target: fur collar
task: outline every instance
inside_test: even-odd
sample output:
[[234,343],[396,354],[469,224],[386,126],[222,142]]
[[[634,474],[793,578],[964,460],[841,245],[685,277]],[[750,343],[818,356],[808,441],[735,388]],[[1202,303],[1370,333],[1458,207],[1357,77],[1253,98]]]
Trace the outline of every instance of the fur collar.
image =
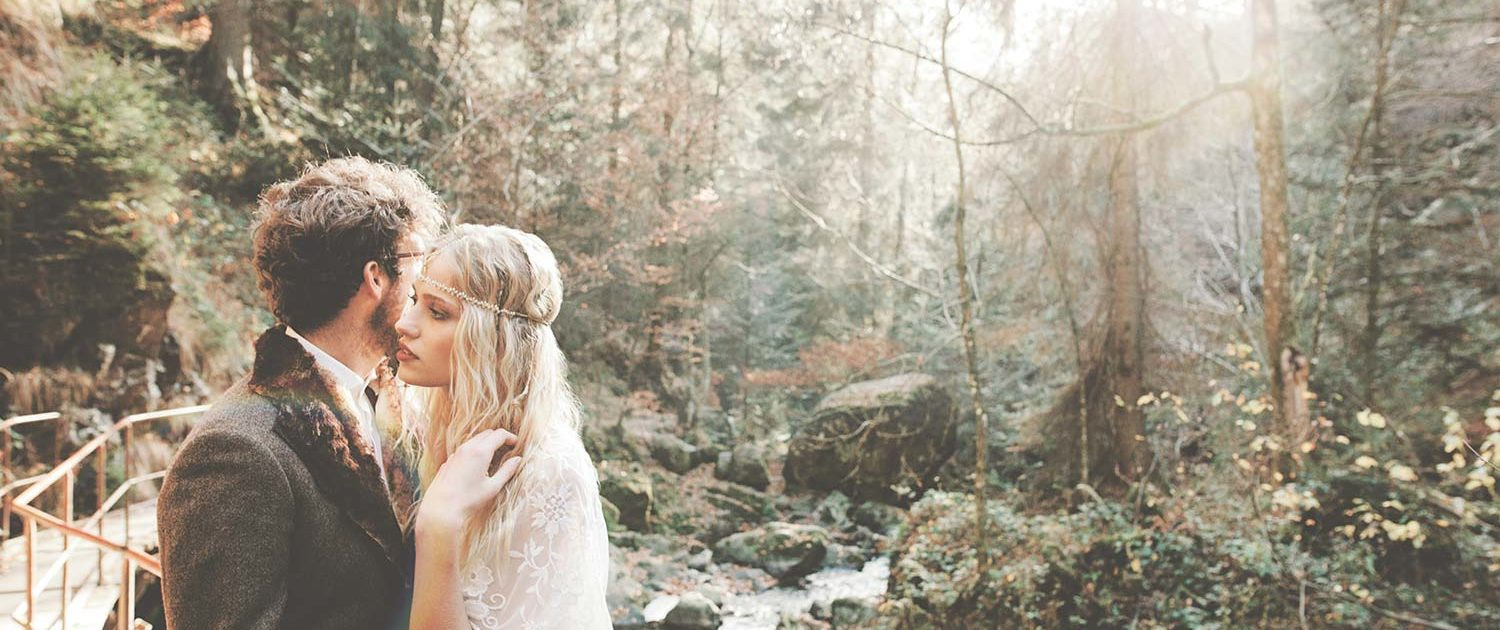
[[273,430],[301,457],[323,494],[348,515],[380,548],[398,570],[403,566],[406,552],[395,510],[410,511],[411,499],[393,500],[392,491],[409,494],[412,484],[406,481],[405,467],[395,455],[396,448],[384,449],[392,479],[388,478],[389,488],[383,483],[372,445],[356,430],[357,419],[330,379],[296,340],[288,336],[284,326],[278,325],[266,331],[255,343],[256,357],[248,386],[250,391],[269,400],[278,411]]

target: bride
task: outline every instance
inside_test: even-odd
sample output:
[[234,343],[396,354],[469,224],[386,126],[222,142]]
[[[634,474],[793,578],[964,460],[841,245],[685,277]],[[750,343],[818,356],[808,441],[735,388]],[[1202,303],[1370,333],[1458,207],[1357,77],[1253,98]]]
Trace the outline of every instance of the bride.
[[[550,327],[561,307],[562,286],[554,255],[539,237],[505,226],[459,225],[426,256],[425,269],[416,279],[411,302],[395,327],[400,336],[399,380],[411,386],[401,398],[411,401],[399,448],[412,455],[423,488],[413,524],[416,558],[410,627],[426,629],[469,628],[609,628],[610,619],[605,601],[609,556],[596,472],[578,436],[579,406],[567,383],[565,361]],[[496,450],[509,447],[506,460],[489,476]]]

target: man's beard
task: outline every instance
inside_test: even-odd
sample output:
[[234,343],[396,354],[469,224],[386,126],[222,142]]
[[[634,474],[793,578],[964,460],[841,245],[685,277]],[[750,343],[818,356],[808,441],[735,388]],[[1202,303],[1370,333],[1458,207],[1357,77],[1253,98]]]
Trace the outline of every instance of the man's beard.
[[374,313],[372,313],[368,324],[370,329],[367,333],[377,349],[381,352],[384,357],[393,358],[399,348],[399,333],[395,330],[395,325],[402,314],[403,310],[402,298],[393,286]]

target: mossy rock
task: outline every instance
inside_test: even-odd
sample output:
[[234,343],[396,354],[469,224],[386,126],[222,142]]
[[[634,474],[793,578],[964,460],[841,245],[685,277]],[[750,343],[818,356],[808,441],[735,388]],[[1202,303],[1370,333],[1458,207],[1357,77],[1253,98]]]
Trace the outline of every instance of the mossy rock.
[[646,531],[653,520],[653,514],[655,495],[651,478],[637,463],[622,465],[616,462],[602,462],[599,467],[601,496],[617,510],[617,523],[629,529],[637,531]]
[[679,475],[687,473],[699,463],[698,448],[673,435],[658,435],[652,439],[649,448],[652,457],[666,469]]
[[718,628],[722,620],[722,615],[718,606],[705,595],[696,591],[692,591],[683,595],[675,607],[668,612],[662,623],[667,630],[712,630]]
[[769,486],[770,471],[765,448],[755,443],[743,443],[736,446],[731,452],[719,454],[715,470],[715,478],[733,482],[759,490],[764,490]]
[[606,498],[601,498],[601,505],[604,519],[608,531],[618,531],[624,529],[624,525],[620,521],[621,513],[619,508]]
[[761,568],[784,584],[792,583],[820,568],[828,551],[829,536],[826,530],[817,526],[775,522],[752,530],[731,535],[714,544],[715,559]]
[[853,498],[895,502],[915,497],[929,485],[935,473],[954,452],[957,412],[951,396],[931,375],[905,374],[882,379],[856,383],[827,396],[816,408],[812,418],[802,426],[790,440],[784,475],[789,484],[827,491],[838,490]]

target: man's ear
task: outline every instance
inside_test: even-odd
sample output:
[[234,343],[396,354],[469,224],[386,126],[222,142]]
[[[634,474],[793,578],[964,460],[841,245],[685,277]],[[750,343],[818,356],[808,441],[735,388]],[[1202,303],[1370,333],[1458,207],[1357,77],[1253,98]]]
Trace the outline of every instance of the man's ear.
[[362,270],[363,277],[361,290],[368,290],[374,298],[379,299],[383,296],[384,291],[390,290],[392,282],[384,269],[376,261],[367,261]]

